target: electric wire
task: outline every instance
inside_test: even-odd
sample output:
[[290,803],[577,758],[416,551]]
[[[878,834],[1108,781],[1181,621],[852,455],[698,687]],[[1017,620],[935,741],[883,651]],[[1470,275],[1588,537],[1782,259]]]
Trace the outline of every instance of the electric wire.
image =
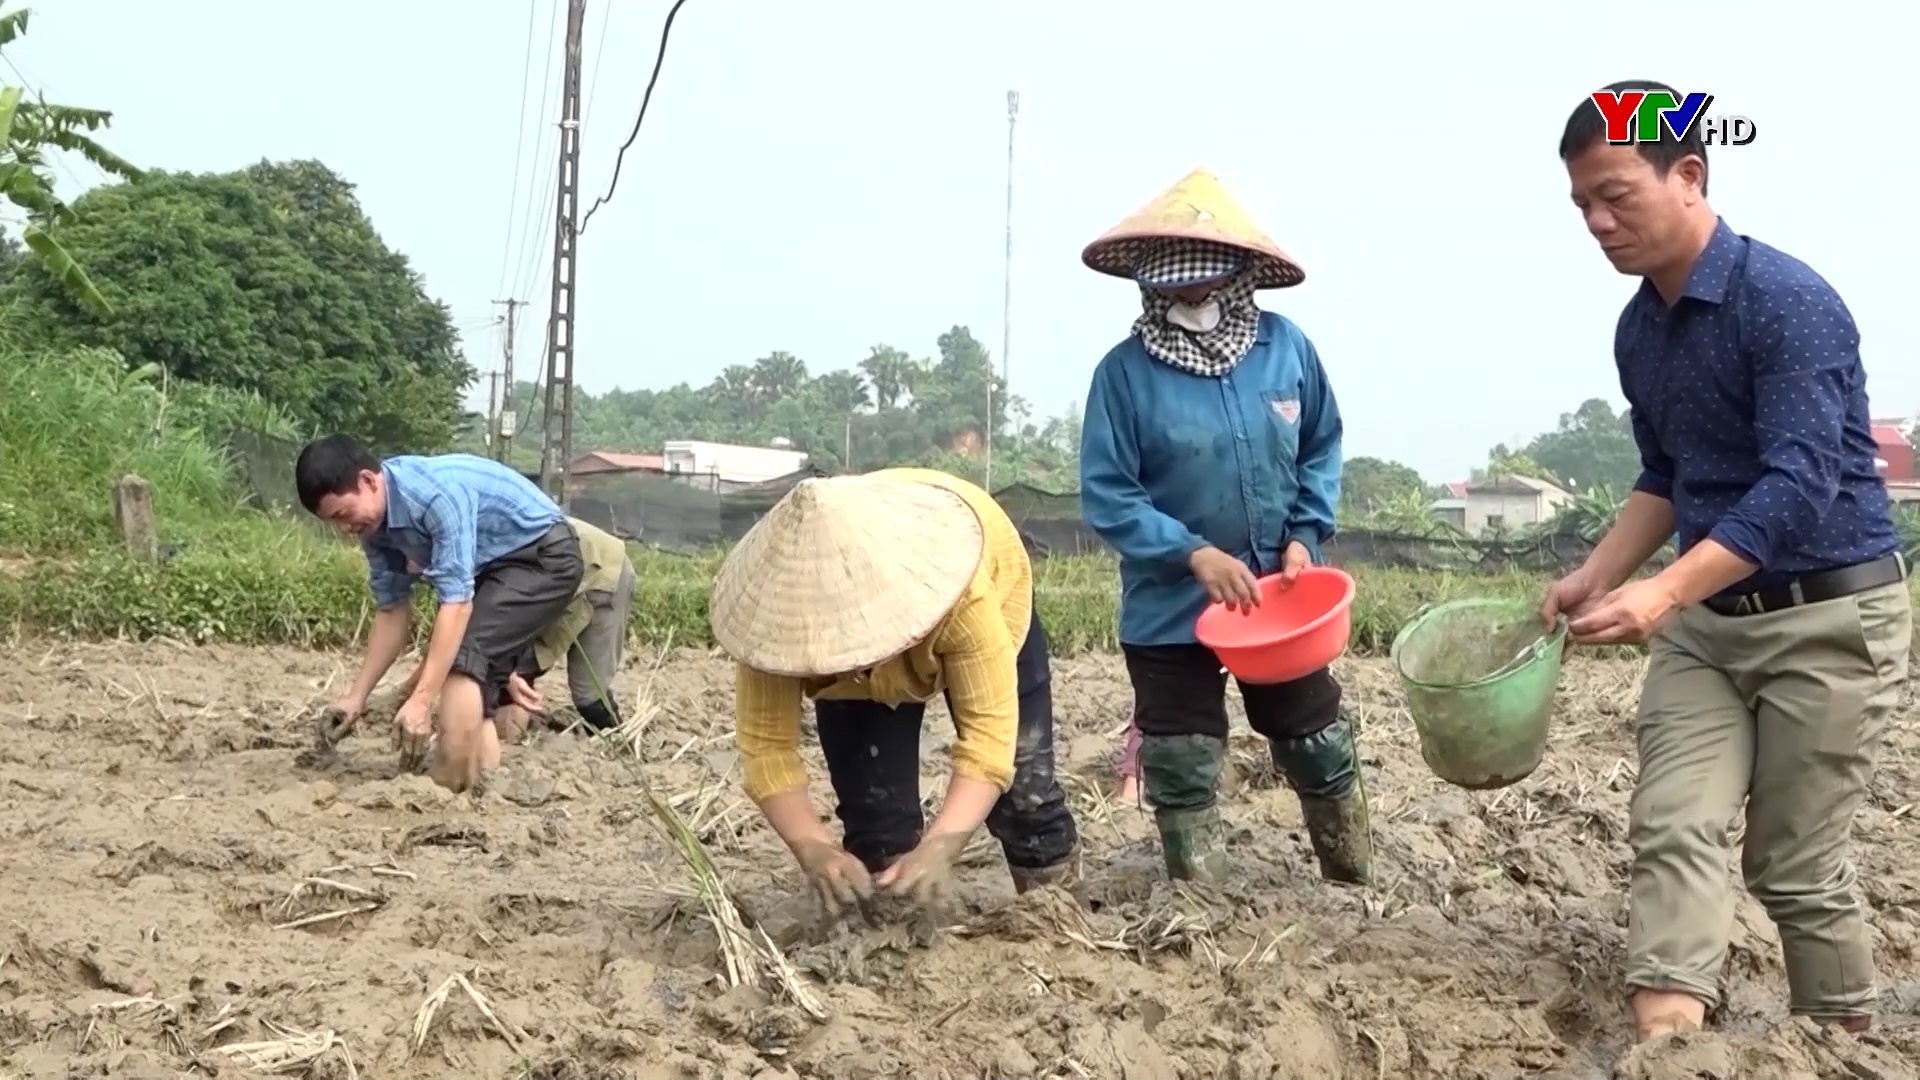
[[511,190],[496,295],[505,288],[508,268],[511,262],[525,140],[526,116],[531,84],[531,67],[538,0],[529,0],[524,54],[521,98],[517,113],[515,157],[513,167],[513,184]]
[[618,151],[607,193],[594,202],[582,219],[578,234],[583,235],[596,211],[611,200],[617,188],[625,155],[637,138],[649,104],[661,74],[673,23],[687,0],[675,0],[666,17],[662,29],[654,67],[646,86],[631,132]]
[[614,4],[609,0],[603,6],[603,16],[595,51],[593,67],[587,90],[583,102],[582,128],[583,134],[590,119],[607,38],[607,32]]
[[537,210],[552,193],[542,194],[543,188],[551,187],[552,167],[551,162],[543,175],[541,161],[542,153],[548,142],[546,118],[549,98],[553,88],[553,62],[554,46],[561,10],[561,4],[556,0],[551,5],[545,65],[542,80],[542,93],[536,115],[539,126],[534,149],[533,182],[528,191],[527,216],[523,218],[517,260],[519,266],[513,280],[511,296],[520,297],[531,284],[534,267],[531,263],[537,259],[539,245],[529,245],[533,230],[547,213],[544,209]]

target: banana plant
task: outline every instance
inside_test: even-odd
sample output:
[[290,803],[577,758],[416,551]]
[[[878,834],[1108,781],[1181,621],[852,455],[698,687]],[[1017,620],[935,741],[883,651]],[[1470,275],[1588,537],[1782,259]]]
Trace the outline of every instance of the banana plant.
[[1397,494],[1372,507],[1358,523],[1361,527],[1384,533],[1428,539],[1459,539],[1458,531],[1434,515],[1427,494],[1421,491],[1409,491]]
[[1611,527],[1624,505],[1624,500],[1614,495],[1607,485],[1601,484],[1575,495],[1574,499],[1560,507],[1548,524],[1549,531],[1561,535],[1575,537],[1589,544],[1597,543]]
[[1898,529],[1902,545],[1909,562],[1920,562],[1920,506],[1909,503],[1898,505],[1895,509],[1895,522]]
[[[0,196],[26,213],[21,239],[52,276],[97,314],[111,314],[111,305],[53,233],[56,228],[75,219],[72,209],[56,195],[45,154],[49,147],[80,154],[110,175],[134,180],[142,174],[139,169],[98,143],[91,134],[110,125],[111,112],[48,103],[37,96],[30,100],[22,87],[4,86],[0,91]],[[0,15],[0,49],[18,39],[27,29],[31,9],[20,9]]]

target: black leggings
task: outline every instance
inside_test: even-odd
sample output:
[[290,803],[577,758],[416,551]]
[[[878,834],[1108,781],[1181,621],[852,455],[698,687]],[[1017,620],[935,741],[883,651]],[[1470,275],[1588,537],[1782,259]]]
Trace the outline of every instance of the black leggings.
[[[836,812],[844,828],[843,847],[876,873],[919,843],[925,823],[920,794],[921,735],[925,704],[909,703],[894,707],[862,700],[816,700],[815,713],[820,744],[838,801]],[[1069,857],[1077,842],[1077,828],[1056,775],[1048,642],[1036,614],[1016,661],[1018,724],[1013,781],[989,813],[985,827],[1000,843],[1010,866],[1026,869],[1049,868]]]
[[[1144,646],[1122,644],[1123,653],[1135,700],[1135,721],[1143,736],[1203,735],[1226,740],[1230,728],[1224,695],[1226,677],[1214,652],[1200,644]],[[1238,680],[1251,729],[1271,740],[1301,739],[1324,730],[1338,719],[1342,690],[1329,669],[1324,668],[1298,680],[1276,684],[1249,684]]]

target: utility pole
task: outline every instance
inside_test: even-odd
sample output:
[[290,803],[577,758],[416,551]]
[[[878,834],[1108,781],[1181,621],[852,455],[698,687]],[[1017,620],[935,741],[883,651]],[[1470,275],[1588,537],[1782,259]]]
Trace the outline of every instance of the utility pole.
[[[1007,92],[1007,115],[1008,125],[1005,228],[1006,234],[1003,276],[1003,330],[1001,383],[1010,390],[1010,371],[1009,362],[1011,331],[1011,277],[1013,242],[1013,176],[1016,120],[1019,107],[1019,93],[1011,90]],[[992,372],[988,370],[985,487],[992,492],[992,447],[994,422]]]
[[561,108],[555,239],[547,349],[547,381],[540,475],[541,485],[565,508],[568,504],[567,485],[572,455],[572,427],[575,384],[575,247],[578,223],[578,183],[582,66],[582,39],[586,0],[569,0]]
[[500,377],[503,386],[494,429],[496,459],[504,463],[510,462],[510,446],[517,429],[517,412],[513,401],[514,377],[514,349],[517,332],[517,309],[527,305],[527,301],[515,299],[495,300],[494,305],[504,305],[506,309],[502,342],[502,367]]

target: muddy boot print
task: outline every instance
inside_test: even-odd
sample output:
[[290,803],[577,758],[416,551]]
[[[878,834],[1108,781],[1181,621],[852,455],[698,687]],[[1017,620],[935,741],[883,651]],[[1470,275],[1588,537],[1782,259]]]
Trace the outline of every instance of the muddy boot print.
[[1077,844],[1067,858],[1049,867],[1036,868],[1008,867],[1017,894],[1022,895],[1037,889],[1052,885],[1069,888],[1079,881],[1082,868],[1081,850]]
[[1215,800],[1226,751],[1224,740],[1200,735],[1170,736],[1142,735],[1138,756],[1142,786],[1153,805],[1168,876],[1177,881],[1215,882],[1224,877],[1227,868],[1223,830]]
[[1298,795],[1309,837],[1324,879],[1361,885],[1372,884],[1372,838],[1356,748],[1348,722],[1343,719],[1306,738],[1272,741],[1272,757]]

